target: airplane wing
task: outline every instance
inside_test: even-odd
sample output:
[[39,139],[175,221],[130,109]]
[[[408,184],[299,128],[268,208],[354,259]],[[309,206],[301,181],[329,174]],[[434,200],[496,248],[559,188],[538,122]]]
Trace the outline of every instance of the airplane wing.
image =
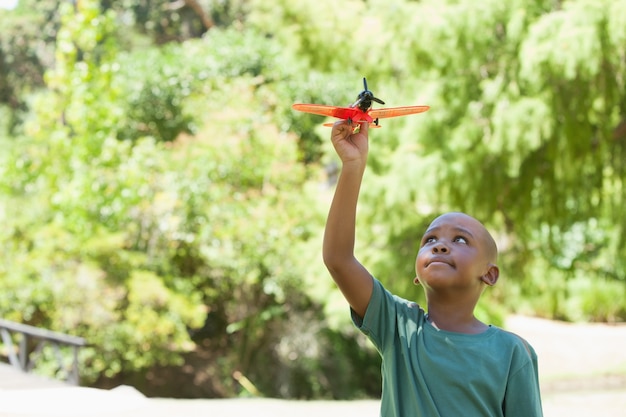
[[385,118],[396,117],[419,113],[427,111],[431,107],[427,106],[407,106],[403,107],[381,108],[369,110],[368,114],[374,119],[381,118]]
[[341,119],[346,119],[353,118],[361,112],[357,108],[343,107],[331,106],[327,105],[311,104],[295,104],[291,106],[295,110],[308,113],[325,116],[334,117]]

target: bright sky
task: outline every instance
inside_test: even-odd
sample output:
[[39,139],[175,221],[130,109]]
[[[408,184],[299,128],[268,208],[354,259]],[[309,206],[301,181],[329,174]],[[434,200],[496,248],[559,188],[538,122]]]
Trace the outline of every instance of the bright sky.
[[0,0],[0,8],[5,9],[13,9],[16,5],[18,1],[19,0]]

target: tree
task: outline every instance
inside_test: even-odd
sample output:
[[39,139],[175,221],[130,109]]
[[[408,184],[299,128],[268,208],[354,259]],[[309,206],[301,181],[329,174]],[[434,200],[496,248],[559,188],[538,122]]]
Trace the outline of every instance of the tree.
[[[165,373],[174,381],[163,395],[190,396],[232,396],[238,392],[237,386],[225,383],[235,370],[247,376],[267,395],[314,397],[340,391],[346,397],[354,392],[340,387],[359,373],[338,373],[334,368],[347,369],[368,355],[348,353],[354,359],[328,358],[344,335],[305,324],[307,320],[323,321],[322,308],[305,290],[309,283],[320,281],[316,240],[322,224],[315,197],[317,185],[307,183],[307,170],[298,160],[296,136],[277,130],[267,112],[268,103],[283,102],[276,91],[259,81],[274,71],[270,43],[244,33],[215,31],[205,40],[190,41],[181,48],[168,47],[135,53],[121,52],[116,16],[110,11],[102,13],[95,2],[82,1],[77,7],[64,6],[57,42],[56,66],[46,75],[48,89],[40,94],[25,136],[14,139],[2,167],[2,211],[8,223],[0,236],[4,259],[1,284],[0,313],[8,318],[85,337],[91,345],[82,351],[83,383],[102,385],[131,381],[146,392],[158,392],[159,377]],[[194,123],[201,125],[193,138],[173,128],[167,142],[163,141],[165,129],[143,130],[134,127],[158,115],[159,96],[179,101],[161,121],[173,124],[188,107]],[[323,370],[338,374],[325,382],[320,382]],[[194,387],[194,378],[209,378],[203,387]],[[152,91],[151,100],[128,92]],[[280,347],[288,337],[297,347]],[[190,367],[194,374],[178,380]],[[150,77],[140,77],[149,65]],[[174,65],[185,61],[184,69]]]
[[25,4],[21,5],[17,10],[7,11],[0,10],[0,24],[3,28],[0,38],[0,105],[6,105],[9,111],[9,120],[7,126],[9,132],[15,132],[23,124],[23,119],[28,111],[27,97],[29,93],[44,86],[43,75],[46,68],[53,64],[53,46],[58,24],[58,16],[56,12],[56,1],[38,1],[36,13]]

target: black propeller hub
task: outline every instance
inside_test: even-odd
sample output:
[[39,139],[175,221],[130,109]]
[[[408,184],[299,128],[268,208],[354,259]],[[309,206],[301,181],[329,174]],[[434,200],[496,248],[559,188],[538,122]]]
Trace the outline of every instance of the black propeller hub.
[[363,79],[364,89],[358,96],[356,102],[350,107],[356,107],[360,110],[365,112],[371,108],[372,102],[375,102],[384,105],[385,103],[381,100],[375,97],[373,93],[369,89],[368,91],[367,84],[365,76]]

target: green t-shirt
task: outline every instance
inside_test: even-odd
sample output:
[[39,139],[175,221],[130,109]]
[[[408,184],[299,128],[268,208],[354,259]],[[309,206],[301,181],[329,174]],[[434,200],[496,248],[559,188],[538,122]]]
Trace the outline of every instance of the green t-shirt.
[[374,280],[373,293],[363,319],[352,313],[353,322],[373,343],[382,357],[382,378],[381,417],[541,417],[542,413],[537,366],[537,357],[531,346],[519,337],[494,326],[480,334],[465,334],[438,330],[426,320],[424,310],[416,304],[393,295],[386,290],[379,281]]

